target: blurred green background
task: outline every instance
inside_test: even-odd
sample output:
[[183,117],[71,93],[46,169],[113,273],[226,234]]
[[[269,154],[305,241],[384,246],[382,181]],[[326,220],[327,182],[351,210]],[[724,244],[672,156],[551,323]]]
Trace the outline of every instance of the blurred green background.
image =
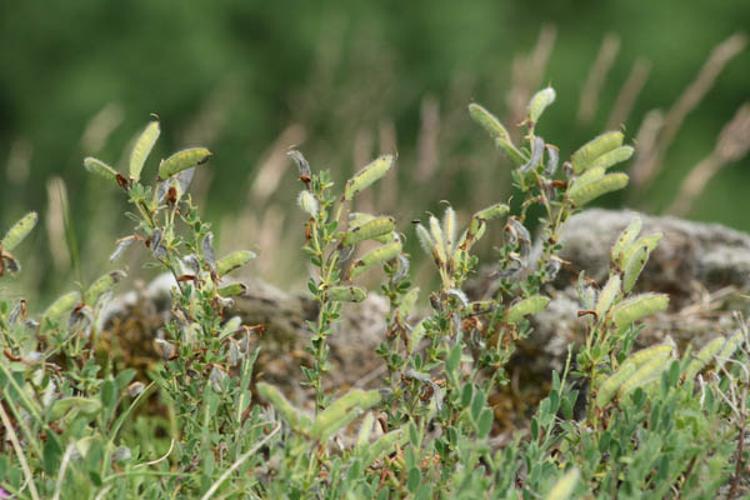
[[[623,124],[632,141],[649,111],[658,108],[666,114],[697,74],[714,47],[750,25],[750,2],[744,0],[634,1],[370,1],[118,1],[0,1],[0,7],[0,227],[5,227],[28,209],[40,210],[46,226],[35,235],[28,280],[44,290],[58,290],[70,275],[84,281],[107,269],[113,239],[127,234],[129,223],[120,213],[122,194],[87,175],[81,166],[82,157],[92,154],[112,163],[121,162],[132,139],[154,112],[160,116],[163,133],[155,156],[164,156],[180,146],[197,143],[209,146],[216,154],[211,167],[198,179],[196,190],[225,247],[276,247],[271,257],[259,261],[260,273],[279,282],[291,282],[302,265],[285,265],[300,256],[293,176],[280,153],[298,143],[315,168],[331,168],[340,179],[383,149],[400,152],[398,179],[386,184],[371,202],[376,208],[398,212],[406,222],[444,198],[467,210],[508,195],[508,178],[482,131],[470,123],[464,109],[473,99],[485,104],[507,122],[514,119],[513,97],[550,83],[557,89],[558,101],[547,113],[539,132],[566,154],[606,127],[617,98],[636,61],[648,76]],[[624,196],[609,197],[604,203],[631,206],[657,214],[670,205],[687,173],[713,150],[718,135],[748,97],[750,66],[746,49],[728,61],[698,104],[689,112],[652,179]],[[728,163],[708,184],[688,215],[750,231],[749,158]],[[587,118],[580,119],[581,90],[608,34],[613,60],[596,93],[598,103]],[[74,237],[60,230],[62,196],[68,200]]]

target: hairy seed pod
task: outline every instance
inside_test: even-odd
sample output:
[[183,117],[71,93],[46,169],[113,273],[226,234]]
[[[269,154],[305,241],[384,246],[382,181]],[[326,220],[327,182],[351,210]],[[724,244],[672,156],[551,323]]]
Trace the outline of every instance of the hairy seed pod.
[[397,446],[405,444],[408,439],[408,435],[402,428],[398,428],[381,436],[375,441],[366,447],[366,456],[363,460],[363,466],[366,467],[384,456],[394,452]]
[[524,155],[515,147],[507,130],[497,118],[482,106],[475,103],[469,104],[469,113],[473,120],[485,129],[490,136],[494,141],[496,146],[503,150],[508,157],[513,161],[516,166],[522,165],[525,161]]
[[140,180],[142,169],[160,134],[160,129],[159,122],[155,120],[149,123],[140,135],[136,141],[130,156],[129,163],[129,175],[133,182],[137,182]]
[[599,295],[595,309],[597,316],[601,319],[604,317],[621,294],[621,280],[618,274],[611,274],[606,284],[602,289]]
[[117,282],[127,276],[126,272],[119,270],[105,274],[94,281],[84,293],[83,297],[86,304],[93,306],[101,296],[112,289]]
[[439,265],[443,265],[448,262],[448,258],[445,245],[445,242],[441,226],[436,217],[430,215],[429,222],[429,228],[432,241],[434,241],[434,245],[432,246],[431,253],[438,264]]
[[301,433],[308,433],[313,423],[311,418],[307,415],[293,406],[277,388],[269,384],[260,381],[256,386],[258,394],[272,406],[276,411],[289,425],[295,431]]
[[75,307],[80,301],[80,293],[76,291],[72,291],[65,294],[56,299],[45,311],[43,314],[43,319],[48,320],[55,320]]
[[312,175],[310,165],[301,152],[295,149],[293,149],[287,152],[287,156],[293,160],[296,165],[298,169],[298,174],[300,179],[306,182],[310,181]]
[[252,260],[256,258],[256,254],[254,252],[247,250],[241,250],[230,253],[216,262],[216,271],[219,276],[223,276],[245,265]]
[[96,415],[101,409],[102,405],[100,399],[91,398],[87,398],[76,396],[71,397],[67,397],[56,400],[51,407],[49,417],[50,421],[58,420],[67,413],[72,410],[91,416]]
[[550,106],[556,100],[556,91],[551,87],[547,87],[535,93],[531,99],[528,106],[528,116],[531,123],[536,124],[541,116],[548,106]]
[[574,172],[580,174],[591,168],[593,162],[602,155],[622,145],[624,137],[623,133],[618,131],[610,131],[600,135],[585,144],[574,153],[571,158]]
[[648,384],[658,378],[661,374],[668,366],[669,353],[654,351],[652,355],[641,364],[628,380],[621,385],[618,391],[618,396],[621,400],[626,397],[637,388]]
[[245,294],[247,290],[247,286],[245,284],[237,282],[226,285],[218,289],[218,294],[222,297],[226,298],[231,297],[240,296]]
[[632,363],[624,363],[602,383],[598,390],[597,396],[595,402],[596,406],[600,408],[606,405],[614,397],[621,385],[627,381],[635,372],[637,369],[636,365]]
[[325,441],[348,424],[363,412],[379,403],[382,400],[379,391],[375,390],[367,391],[359,389],[352,389],[346,394],[332,403],[324,410],[317,415],[310,430],[310,436],[321,441]]
[[686,379],[693,379],[700,372],[716,357],[721,364],[732,355],[741,344],[744,339],[743,333],[739,331],[727,338],[722,336],[715,338],[704,346],[695,356],[688,365],[685,372]]
[[408,348],[409,354],[413,354],[418,347],[426,332],[424,323],[424,319],[414,326],[409,337],[409,346]]
[[456,239],[456,214],[452,207],[448,206],[444,213],[442,224],[442,231],[445,241],[446,252],[452,255]]
[[35,212],[29,212],[14,224],[8,231],[0,242],[2,249],[10,252],[16,248],[30,233],[34,228],[38,220],[38,214]]
[[509,323],[516,323],[526,316],[535,314],[544,310],[550,301],[550,298],[540,295],[534,295],[521,300],[510,306],[510,307],[506,312],[506,321]]
[[98,175],[113,182],[117,182],[117,171],[112,167],[102,161],[92,157],[88,157],[83,160],[84,168],[89,172]]
[[525,174],[533,170],[536,166],[540,164],[543,158],[544,148],[545,144],[543,138],[537,136],[534,139],[531,146],[531,154],[529,160],[518,169],[520,172]]
[[372,412],[367,412],[360,426],[355,443],[355,453],[362,453],[369,444],[370,437],[372,433],[374,422],[375,424],[375,418]]
[[621,232],[611,250],[611,259],[613,263],[622,268],[623,262],[622,255],[625,250],[630,247],[638,236],[642,228],[642,221],[640,217],[635,217],[625,229]]
[[328,294],[331,300],[339,302],[353,302],[358,303],[364,301],[366,297],[366,290],[360,287],[352,286],[335,286],[328,289]]
[[351,277],[353,278],[358,276],[370,269],[374,266],[378,264],[384,263],[397,257],[402,252],[402,246],[400,242],[396,241],[376,248],[367,253],[354,263],[351,270]]
[[547,160],[546,165],[544,171],[544,175],[548,177],[552,177],[556,172],[558,167],[559,161],[559,148],[556,146],[548,144],[545,148],[547,152]]
[[388,235],[394,231],[395,227],[395,219],[392,217],[380,216],[382,217],[376,217],[360,225],[350,226],[343,238],[343,243],[347,245],[354,245],[363,241],[371,239],[376,239]]
[[605,153],[594,159],[589,168],[601,167],[605,169],[628,160],[634,154],[634,148],[631,146],[620,146],[606,153]]
[[621,257],[623,274],[623,290],[626,294],[631,291],[644,268],[652,251],[656,248],[662,237],[662,233],[646,236],[639,239],[624,250]]
[[666,310],[669,302],[669,298],[666,294],[646,293],[628,299],[616,305],[612,310],[612,316],[618,329],[622,329],[647,316]]
[[421,246],[425,253],[429,255],[433,255],[433,249],[435,242],[430,235],[429,231],[421,224],[416,224],[416,230],[417,238]]
[[473,217],[475,219],[486,221],[492,220],[506,215],[510,212],[510,208],[507,204],[501,203],[497,203],[481,210],[475,213]]
[[306,190],[302,190],[299,194],[297,198],[297,203],[299,207],[311,217],[315,218],[317,216],[319,208],[318,201],[312,193]]
[[623,173],[615,173],[613,174],[608,174],[592,182],[584,184],[574,183],[568,192],[568,196],[574,206],[580,207],[605,194],[622,189],[627,185],[629,179],[627,175]]
[[632,259],[633,255],[639,252],[643,253],[645,247],[646,257],[650,256],[651,252],[657,247],[663,236],[663,233],[655,233],[655,234],[644,236],[638,239],[624,248],[621,255],[621,266],[624,270]]
[[667,358],[673,353],[673,346],[669,344],[659,344],[652,346],[640,350],[633,353],[626,359],[626,363],[632,364],[636,367],[640,367],[654,358]]
[[347,181],[344,191],[344,198],[349,201],[353,199],[354,195],[368,187],[383,177],[395,163],[395,156],[391,155],[382,155],[374,160],[363,168],[353,177]]
[[161,161],[158,170],[159,178],[166,179],[185,170],[204,164],[214,155],[206,147],[194,147],[181,150],[173,154],[166,159]]
[[563,475],[555,484],[545,497],[545,500],[566,500],[571,499],[580,478],[580,472],[578,468],[574,467]]

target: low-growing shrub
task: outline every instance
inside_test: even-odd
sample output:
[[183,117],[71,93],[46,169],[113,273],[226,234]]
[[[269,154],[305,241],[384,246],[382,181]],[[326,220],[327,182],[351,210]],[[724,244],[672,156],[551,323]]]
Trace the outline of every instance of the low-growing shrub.
[[[632,291],[661,235],[641,233],[639,220],[627,227],[612,249],[609,280],[599,291],[579,276],[580,313],[588,328],[584,346],[570,353],[563,373],[553,373],[550,390],[522,430],[511,436],[497,435],[492,397],[509,379],[505,369],[519,341],[533,334],[529,318],[549,305],[546,289],[564,263],[558,255],[560,230],[571,215],[596,198],[626,186],[629,177],[609,170],[633,155],[620,130],[595,137],[561,163],[559,150],[536,133],[536,125],[555,98],[554,89],[544,88],[529,101],[523,144],[516,144],[498,119],[478,104],[469,105],[470,114],[514,165],[515,201],[499,200],[462,222],[449,204],[441,217],[428,215],[413,227],[388,215],[355,212],[356,197],[395,166],[395,156],[375,158],[337,190],[328,172],[313,169],[298,150],[291,151],[302,186],[296,202],[307,215],[305,252],[311,271],[307,286],[318,305],[317,317],[308,323],[310,363],[298,375],[314,401],[313,409],[295,407],[279,389],[254,378],[258,329],[226,314],[234,298],[245,293],[245,285],[230,275],[255,257],[249,250],[216,256],[210,223],[203,221],[188,192],[193,173],[212,157],[206,148],[189,148],[160,161],[155,184],[142,183],[142,173],[160,132],[158,121],[149,123],[133,148],[126,174],[100,160],[86,157],[84,167],[127,195],[134,232],[118,241],[113,261],[131,244],[144,244],[154,266],[174,278],[170,315],[155,341],[161,360],[142,380],[133,369],[120,369],[95,349],[104,327],[104,308],[124,271],[115,270],[60,297],[38,317],[31,317],[24,299],[4,297],[0,302],[3,356],[0,362],[1,418],[0,493],[34,498],[225,497],[450,497],[470,498],[675,497],[707,498],[738,495],[744,486],[748,378],[745,324],[729,337],[718,337],[696,353],[679,353],[667,343],[632,352],[641,319],[668,308],[667,295]],[[377,353],[387,368],[376,390],[330,388],[324,383],[331,370],[329,338],[348,333],[341,326],[342,309],[365,299],[364,274],[379,276],[379,291],[389,302],[385,335]],[[471,249],[487,232],[503,232],[503,244],[496,249],[496,274],[491,296],[472,301],[463,288],[481,263]],[[32,212],[10,228],[0,243],[0,272],[4,279],[21,270],[18,247],[37,222]],[[434,263],[438,286],[424,292],[413,285],[404,240],[414,237]],[[527,227],[531,214],[539,219],[539,246],[534,246]]]

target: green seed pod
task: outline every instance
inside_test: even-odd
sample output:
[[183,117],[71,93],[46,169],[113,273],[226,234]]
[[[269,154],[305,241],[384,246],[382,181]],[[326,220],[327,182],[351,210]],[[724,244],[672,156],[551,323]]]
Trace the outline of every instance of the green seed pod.
[[408,345],[409,354],[413,354],[419,346],[426,332],[424,324],[424,319],[414,326],[409,337],[409,347]]
[[98,175],[106,179],[116,183],[118,174],[115,169],[104,162],[92,157],[88,157],[83,160],[84,168],[89,172]]
[[313,424],[311,418],[307,415],[293,406],[277,388],[269,384],[260,381],[256,386],[258,394],[265,400],[273,406],[273,407],[289,425],[296,432],[308,434]]
[[233,252],[218,260],[216,264],[216,271],[219,276],[224,276],[233,271],[245,265],[252,260],[256,258],[256,254],[254,252],[246,250],[241,250]]
[[101,296],[112,289],[116,283],[126,276],[126,272],[118,270],[103,275],[93,282],[84,293],[84,303],[90,305],[94,305]]
[[445,240],[445,245],[447,253],[452,253],[454,248],[456,237],[456,214],[452,207],[448,206],[445,211],[442,223],[442,230]]
[[498,203],[482,209],[474,214],[473,218],[480,220],[487,221],[502,217],[508,214],[511,208],[506,204],[502,203]]
[[671,354],[657,351],[652,353],[650,357],[641,364],[628,380],[621,385],[618,391],[618,397],[622,399],[628,396],[636,388],[644,386],[658,378],[661,374],[668,366],[667,360]]
[[166,179],[184,170],[206,163],[213,155],[206,147],[194,147],[179,151],[173,154],[166,159],[161,161],[158,170],[158,174],[161,179]]
[[402,428],[398,428],[381,436],[375,441],[365,448],[366,456],[363,460],[363,466],[367,467],[375,461],[388,454],[392,453],[398,445],[404,444],[408,439],[408,435]]
[[328,289],[328,294],[331,300],[339,302],[353,302],[358,303],[364,301],[366,297],[366,290],[360,287],[352,286],[335,286]]
[[369,239],[375,239],[389,234],[393,232],[395,228],[395,218],[382,216],[376,217],[360,225],[350,226],[343,239],[343,243],[350,246]]
[[616,173],[612,174],[608,174],[594,181],[586,183],[581,183],[575,182],[568,192],[568,196],[574,206],[580,207],[605,194],[622,189],[627,185],[629,179],[627,175],[623,173]]
[[375,418],[372,412],[368,412],[365,416],[358,432],[355,446],[356,452],[360,452],[364,450],[369,444],[370,437],[372,433],[372,429],[375,421]]
[[299,194],[297,198],[297,203],[299,207],[311,217],[317,217],[319,206],[317,199],[315,198],[313,194],[306,190],[302,190]]
[[615,323],[618,329],[622,329],[647,316],[666,310],[669,302],[669,297],[665,294],[645,293],[628,299],[616,305],[612,310],[612,315]]
[[38,214],[35,212],[29,212],[11,227],[0,242],[0,246],[5,250],[9,252],[16,248],[30,233],[34,228],[38,220]]
[[571,156],[574,173],[579,174],[591,168],[594,161],[602,155],[609,152],[622,145],[624,137],[623,133],[618,131],[610,131],[600,135],[585,144]]
[[131,179],[136,183],[140,180],[142,169],[160,134],[160,129],[159,122],[155,120],[149,123],[136,141],[130,156],[129,167],[129,174]]
[[72,291],[61,296],[50,305],[43,314],[43,318],[46,320],[55,320],[75,307],[80,301],[80,293],[76,291]]
[[447,259],[448,251],[447,252],[443,233],[439,222],[436,217],[430,216],[429,222],[431,239],[435,242],[432,251],[436,256],[437,260],[441,263],[446,263]]
[[627,358],[626,362],[636,367],[640,367],[654,358],[664,359],[670,356],[673,351],[673,347],[668,344],[659,344],[642,349],[633,353]]
[[620,259],[623,272],[624,290],[626,293],[631,290],[640,274],[645,266],[652,251],[657,247],[663,236],[660,232],[655,234],[642,237],[626,247],[623,251]]
[[383,177],[395,163],[395,157],[392,155],[382,155],[361,169],[355,176],[348,180],[345,186],[344,197],[347,200],[352,200],[355,194],[365,189]]
[[595,403],[597,407],[601,408],[611,401],[619,388],[624,383],[634,374],[637,368],[633,363],[624,363],[611,375],[599,387]]
[[92,416],[99,412],[102,406],[99,399],[79,397],[65,397],[54,402],[51,407],[50,412],[50,420],[53,421],[57,420],[64,416],[69,411],[74,410],[86,415]]
[[374,266],[396,258],[402,252],[402,246],[400,242],[396,241],[391,243],[375,248],[363,256],[354,263],[351,270],[351,277],[353,278],[358,276],[365,272]]
[[222,297],[226,298],[239,296],[244,295],[247,290],[247,286],[242,283],[237,282],[226,285],[218,289],[218,294]]
[[611,253],[611,261],[618,266],[622,267],[623,264],[622,255],[625,250],[630,247],[638,236],[642,228],[642,221],[640,217],[635,217],[619,236],[612,248]]
[[546,108],[554,102],[556,97],[556,92],[552,87],[548,87],[537,92],[531,99],[528,106],[528,116],[531,123],[536,124]]
[[469,105],[469,113],[473,120],[485,129],[498,147],[503,150],[506,154],[517,166],[525,163],[525,159],[522,153],[514,146],[509,133],[498,119],[481,105],[473,103]]
[[[376,218],[375,216],[367,213],[359,212],[353,212],[349,214],[349,231],[353,231]],[[394,240],[394,236],[393,233],[388,233],[372,238],[373,240],[383,244],[388,243]]]
[[634,148],[631,146],[621,146],[612,150],[597,157],[592,163],[590,168],[600,167],[605,169],[628,160],[634,154]]
[[433,255],[433,247],[435,246],[435,242],[430,235],[426,228],[421,224],[416,224],[416,230],[417,238],[421,246],[425,253],[429,255]]
[[521,300],[510,307],[506,312],[506,321],[509,323],[516,323],[521,320],[524,316],[535,314],[544,310],[550,301],[551,300],[547,297],[539,295],[534,295]]
[[346,394],[332,403],[324,410],[317,415],[310,430],[310,436],[321,441],[326,440],[344,427],[363,412],[379,403],[382,400],[379,391],[375,390],[367,391],[359,389],[352,389]]
[[603,319],[611,307],[621,294],[621,280],[618,274],[611,274],[606,284],[601,291],[598,298],[595,310],[599,319]]
[[622,253],[623,286],[623,290],[626,294],[631,291],[644,268],[652,251],[656,248],[662,237],[661,233],[640,238],[634,243],[628,246]]
[[686,368],[685,375],[688,380],[693,379],[700,372],[716,357],[721,363],[732,355],[741,344],[744,339],[741,331],[735,332],[735,334],[728,338],[720,336],[707,343],[695,356],[690,362]]
[[567,500],[571,498],[580,478],[580,472],[578,468],[574,467],[563,475],[555,484],[545,497],[545,500]]

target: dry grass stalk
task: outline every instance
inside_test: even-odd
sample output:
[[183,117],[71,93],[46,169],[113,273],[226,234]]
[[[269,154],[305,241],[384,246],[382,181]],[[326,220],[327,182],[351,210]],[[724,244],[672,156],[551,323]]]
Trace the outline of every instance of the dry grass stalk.
[[621,126],[626,122],[632,111],[636,100],[643,88],[648,78],[652,66],[650,62],[643,58],[638,58],[635,62],[615,101],[607,122],[606,129],[609,130],[615,129]]
[[107,104],[89,120],[85,128],[80,141],[83,152],[87,155],[92,155],[96,154],[102,150],[111,134],[120,126],[124,119],[124,111],[122,107],[119,103],[112,102]]
[[633,179],[635,185],[641,187],[650,181],[658,172],[664,155],[671,145],[688,114],[693,111],[713,86],[717,78],[727,64],[734,58],[743,51],[747,43],[747,38],[742,32],[733,35],[714,48],[695,79],[685,90],[666,115],[663,126],[653,150],[648,152],[650,154],[639,155],[633,170],[640,171],[640,179]]
[[46,215],[45,222],[50,253],[55,270],[60,273],[67,271],[71,265],[71,256],[66,243],[65,216],[68,209],[68,199],[66,186],[62,178],[55,176],[48,180],[47,186],[48,209]]
[[420,119],[421,117],[420,129],[417,144],[417,163],[415,171],[415,178],[419,183],[424,182],[433,177],[436,172],[438,164],[438,145],[441,123],[439,102],[434,96],[429,95],[422,98]]
[[529,55],[517,55],[514,59],[512,67],[512,83],[506,99],[510,114],[509,124],[514,124],[520,123],[526,115],[526,107],[532,94],[537,90],[541,83],[550,56],[554,48],[557,30],[554,25],[544,25],[540,32],[534,49]]
[[21,138],[14,141],[11,146],[7,162],[7,166],[6,175],[9,182],[14,185],[21,185],[25,183],[29,175],[33,148],[29,140]]
[[255,179],[251,185],[249,193],[249,201],[255,206],[263,206],[271,194],[275,192],[289,165],[286,154],[289,148],[304,142],[306,135],[304,127],[298,124],[292,124],[282,131],[274,143],[264,153],[259,167],[254,172]]
[[598,103],[602,88],[606,80],[607,76],[615,61],[620,48],[620,38],[616,34],[608,33],[604,38],[601,45],[596,59],[591,68],[581,91],[580,101],[577,118],[580,123],[590,123],[596,113],[598,107]]
[[[381,188],[378,192],[378,205],[382,211],[389,213],[397,208],[398,204],[398,177],[396,169],[392,169],[383,179]],[[398,150],[397,141],[397,132],[393,120],[389,119],[380,123],[378,134],[379,140],[380,154],[392,154],[397,155]]]
[[637,187],[642,187],[650,177],[649,173],[643,169],[648,166],[646,161],[641,161],[642,158],[650,157],[653,153],[657,145],[659,134],[664,124],[664,116],[661,110],[655,109],[646,113],[636,134],[634,141],[636,145],[636,158],[631,167],[630,171],[631,183]]
[[738,161],[745,156],[750,148],[750,102],[740,107],[734,117],[724,128],[719,136],[715,149],[695,166],[684,180],[674,201],[668,210],[668,213],[682,216],[688,214],[692,208],[696,200],[705,189],[708,183],[726,164]]

